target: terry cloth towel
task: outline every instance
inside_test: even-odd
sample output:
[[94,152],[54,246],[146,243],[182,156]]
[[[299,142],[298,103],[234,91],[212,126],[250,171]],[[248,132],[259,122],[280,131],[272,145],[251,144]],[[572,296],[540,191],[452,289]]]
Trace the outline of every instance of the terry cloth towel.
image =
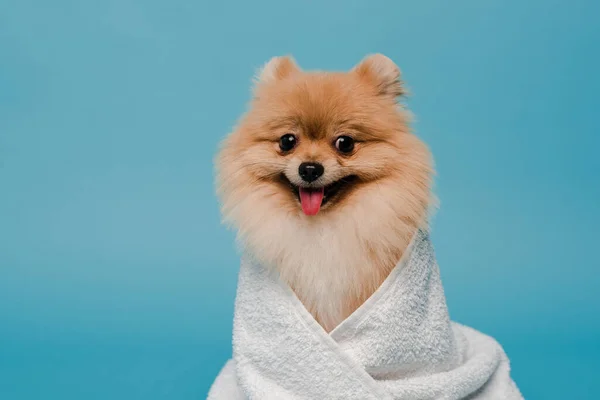
[[464,399],[515,400],[524,398],[510,376],[509,362],[502,348],[494,339],[475,330],[451,321],[448,313],[438,267],[428,233],[420,230],[413,239],[402,259],[378,290],[360,307],[329,334],[317,323],[288,286],[259,264],[246,259],[241,264],[235,309],[233,339],[233,359],[226,363],[210,389],[208,400],[339,400],[415,400],[434,399],[453,400]]

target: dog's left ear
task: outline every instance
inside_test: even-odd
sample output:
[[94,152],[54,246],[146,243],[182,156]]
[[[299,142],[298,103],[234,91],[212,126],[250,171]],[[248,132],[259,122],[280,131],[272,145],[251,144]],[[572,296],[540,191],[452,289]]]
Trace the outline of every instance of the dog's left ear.
[[365,58],[357,65],[351,71],[373,85],[380,95],[390,96],[395,98],[406,94],[401,79],[401,73],[399,67],[389,58],[382,54],[373,54]]
[[272,57],[260,70],[255,78],[255,82],[258,84],[275,82],[286,78],[300,71],[301,70],[292,56],[287,55],[285,56]]

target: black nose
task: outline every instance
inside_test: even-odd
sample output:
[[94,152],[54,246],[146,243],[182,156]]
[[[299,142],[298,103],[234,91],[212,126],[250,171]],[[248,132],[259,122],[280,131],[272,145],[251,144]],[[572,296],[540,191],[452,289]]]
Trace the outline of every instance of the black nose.
[[302,179],[306,182],[310,183],[316,180],[323,175],[324,171],[323,165],[319,163],[306,162],[300,164],[299,169],[299,174]]

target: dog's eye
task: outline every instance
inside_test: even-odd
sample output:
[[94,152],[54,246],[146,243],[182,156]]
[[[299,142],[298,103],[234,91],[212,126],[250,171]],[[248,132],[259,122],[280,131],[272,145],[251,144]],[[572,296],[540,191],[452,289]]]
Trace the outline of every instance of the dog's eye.
[[349,153],[353,151],[354,149],[354,139],[348,136],[341,136],[336,139],[335,146],[340,152],[345,153]]
[[285,152],[287,152],[291,150],[296,146],[297,142],[297,137],[292,134],[285,134],[280,138],[279,145],[281,150]]

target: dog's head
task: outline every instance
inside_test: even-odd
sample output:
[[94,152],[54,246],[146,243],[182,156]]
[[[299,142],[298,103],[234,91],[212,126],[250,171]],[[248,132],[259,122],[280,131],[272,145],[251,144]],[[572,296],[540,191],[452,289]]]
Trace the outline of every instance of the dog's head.
[[276,57],[269,61],[258,75],[250,108],[236,129],[225,141],[217,159],[218,175],[218,191],[222,201],[224,217],[243,232],[261,235],[261,229],[275,229],[292,220],[309,224],[339,218],[387,219],[384,223],[391,223],[390,218],[412,219],[428,200],[430,166],[428,149],[408,130],[408,114],[396,101],[404,92],[399,69],[388,57],[378,54],[367,57],[348,72],[305,72],[289,57]]

